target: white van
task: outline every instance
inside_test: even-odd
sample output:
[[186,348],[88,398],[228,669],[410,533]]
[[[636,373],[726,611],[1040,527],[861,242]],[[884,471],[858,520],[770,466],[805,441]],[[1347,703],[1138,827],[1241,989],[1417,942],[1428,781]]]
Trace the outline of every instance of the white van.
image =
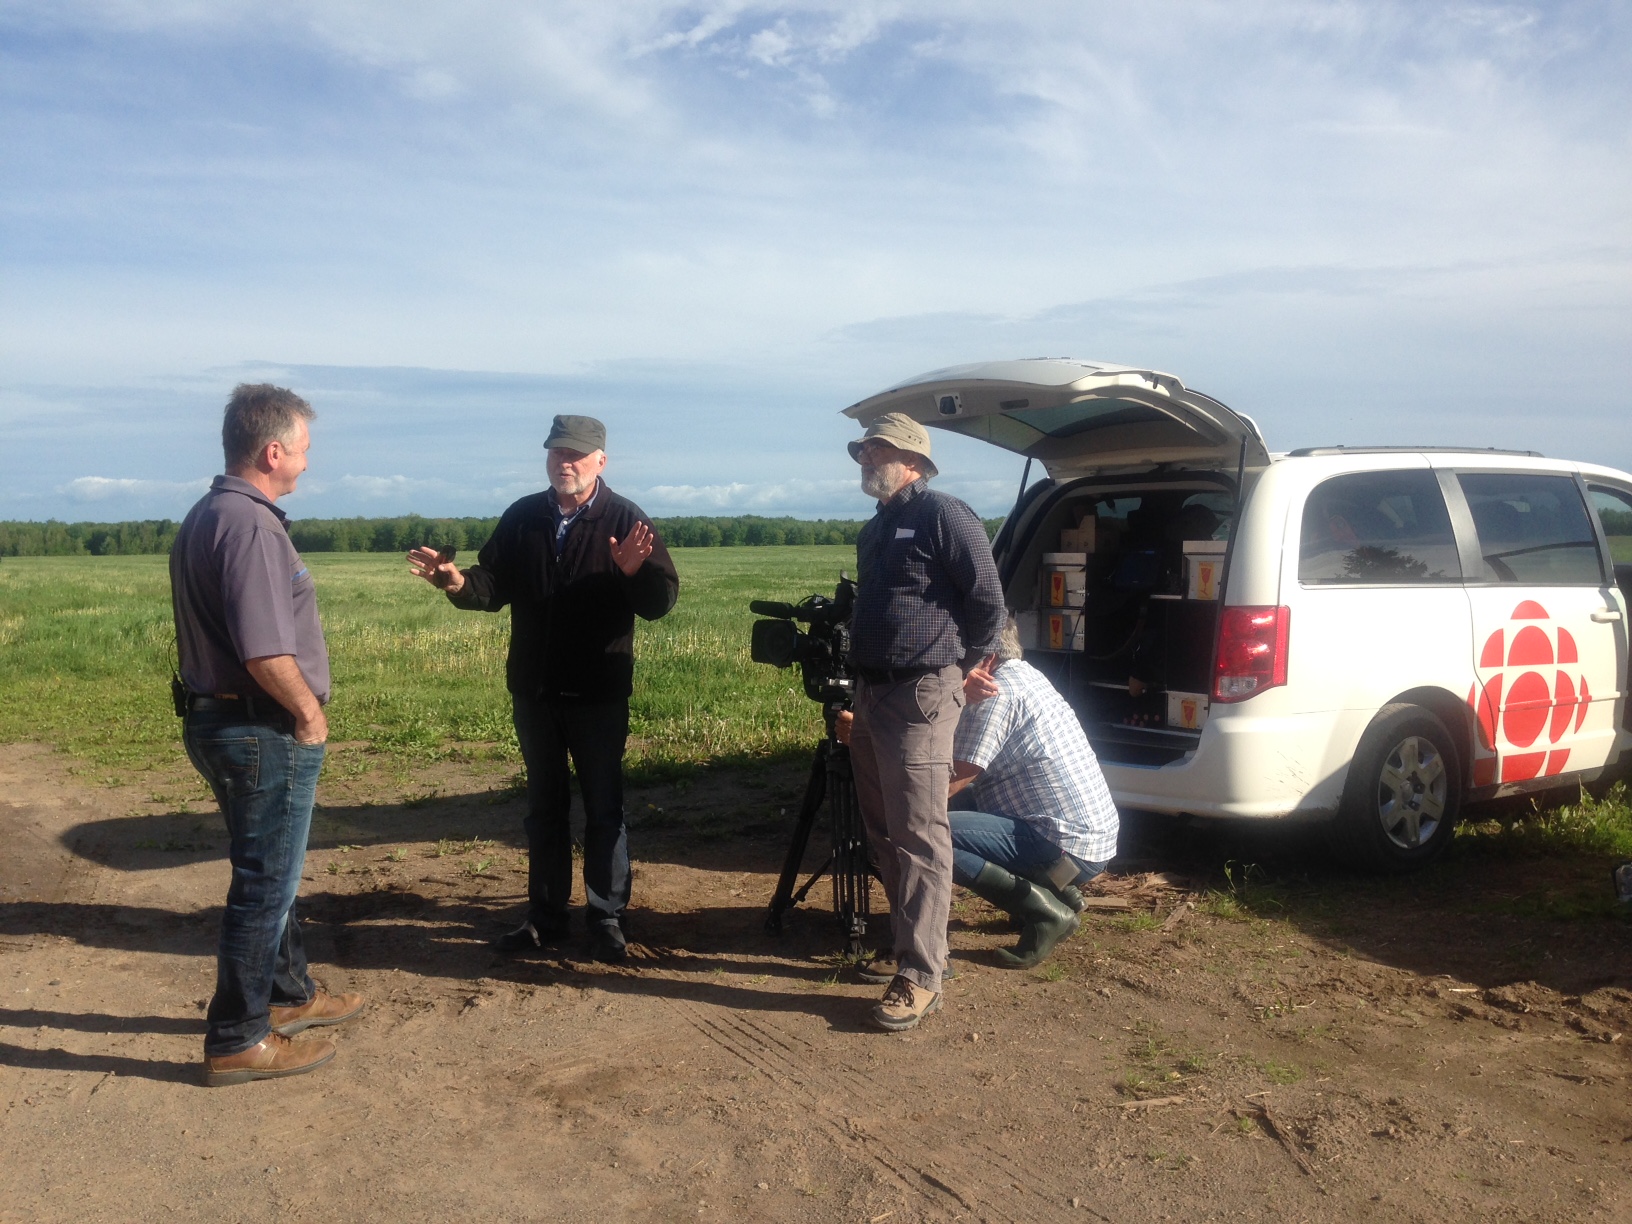
[[1048,478],[1026,486],[994,542],[994,554],[1031,663],[1048,675],[1077,711],[1121,807],[1202,817],[1331,819],[1335,843],[1358,863],[1399,868],[1424,864],[1447,845],[1466,803],[1598,779],[1632,760],[1628,701],[1628,593],[1632,583],[1632,474],[1523,452],[1401,447],[1327,447],[1271,455],[1254,422],[1164,373],[1062,359],[1029,359],[954,367],[919,376],[844,409],[862,423],[891,410],[1022,454],[1043,464]]

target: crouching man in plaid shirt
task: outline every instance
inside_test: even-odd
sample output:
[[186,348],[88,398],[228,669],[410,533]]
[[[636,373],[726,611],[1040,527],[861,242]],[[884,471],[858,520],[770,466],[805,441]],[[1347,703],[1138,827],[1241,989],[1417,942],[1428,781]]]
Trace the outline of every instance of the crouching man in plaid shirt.
[[[1024,924],[1017,948],[997,952],[1000,963],[1013,968],[1031,968],[1046,958],[1058,942],[1075,932],[1083,903],[1079,887],[1101,873],[1116,851],[1119,818],[1100,768],[1075,713],[1041,673],[1023,661],[1014,618],[1008,618],[990,677],[976,668],[965,685],[969,703],[958,723],[954,740],[951,825],[954,879]],[[981,699],[991,679],[995,681],[996,695]]]

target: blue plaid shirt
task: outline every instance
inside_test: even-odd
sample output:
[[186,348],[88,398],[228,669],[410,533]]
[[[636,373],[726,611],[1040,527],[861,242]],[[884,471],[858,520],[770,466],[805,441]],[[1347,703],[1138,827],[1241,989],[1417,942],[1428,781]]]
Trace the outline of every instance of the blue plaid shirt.
[[955,735],[953,758],[977,766],[984,771],[968,788],[976,810],[1023,820],[1051,843],[1085,863],[1105,862],[1115,856],[1119,823],[1118,814],[1096,758],[1074,712],[1042,674],[1021,660],[1010,660],[996,668],[998,694],[963,710]]
[[929,490],[925,480],[918,479],[882,504],[857,537],[858,593],[852,620],[852,659],[858,666],[881,669],[942,667],[955,663],[969,664],[996,649],[1006,614],[1002,589],[984,527],[971,509],[956,497]]

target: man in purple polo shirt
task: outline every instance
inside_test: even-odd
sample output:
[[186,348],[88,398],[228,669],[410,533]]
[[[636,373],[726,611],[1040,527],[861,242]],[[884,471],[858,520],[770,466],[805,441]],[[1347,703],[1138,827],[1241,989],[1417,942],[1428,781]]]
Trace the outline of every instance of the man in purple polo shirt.
[[266,384],[237,386],[224,412],[223,437],[226,471],[184,519],[171,553],[170,571],[181,680],[185,688],[184,742],[190,761],[210,785],[226,820],[232,875],[220,933],[216,990],[207,1013],[203,1076],[211,1087],[302,1074],[333,1058],[336,1046],[328,1040],[290,1041],[307,1028],[341,1023],[362,1008],[360,994],[329,995],[309,977],[295,905],[328,729],[324,709],[330,690],[328,656],[317,611],[313,580],[289,538],[278,498],[293,491],[306,465],[312,407],[288,390]]

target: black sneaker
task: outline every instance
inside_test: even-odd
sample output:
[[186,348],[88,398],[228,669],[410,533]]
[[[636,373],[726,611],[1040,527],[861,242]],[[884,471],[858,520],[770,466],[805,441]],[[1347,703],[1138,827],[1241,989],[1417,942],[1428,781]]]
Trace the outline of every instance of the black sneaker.
[[568,935],[569,925],[567,916],[563,914],[558,918],[539,925],[529,918],[515,928],[500,935],[492,941],[493,948],[502,953],[513,955],[525,955],[539,951],[547,944],[556,942]]
[[604,963],[615,964],[625,963],[627,956],[626,936],[617,922],[602,922],[593,928],[591,936],[591,955],[594,960]]

